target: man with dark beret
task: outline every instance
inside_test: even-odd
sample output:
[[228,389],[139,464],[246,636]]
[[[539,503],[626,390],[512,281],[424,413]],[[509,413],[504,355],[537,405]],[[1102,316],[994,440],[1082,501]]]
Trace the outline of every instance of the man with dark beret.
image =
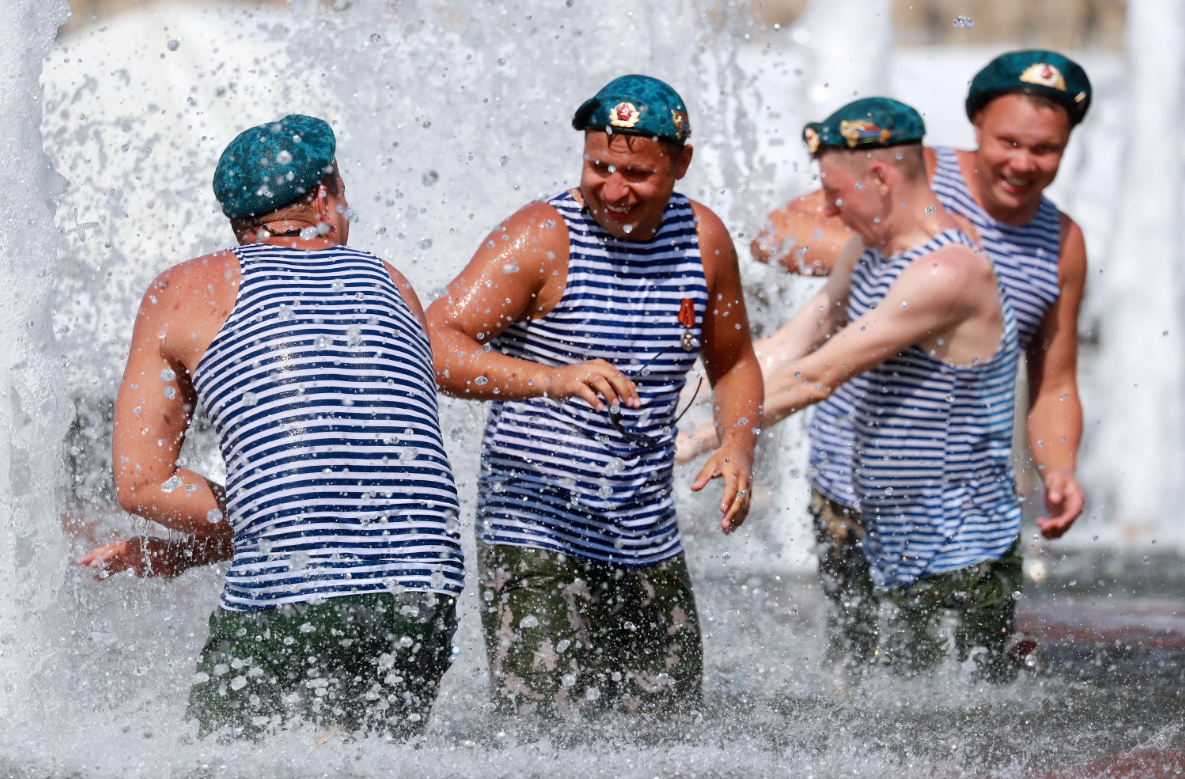
[[702,669],[700,628],[672,496],[676,407],[689,370],[700,356],[717,397],[716,420],[725,442],[691,487],[700,491],[714,478],[723,479],[722,532],[736,531],[748,513],[750,473],[762,392],[760,374],[753,355],[735,251],[724,225],[712,211],[674,191],[692,161],[691,124],[685,102],[670,85],[650,77],[632,74],[612,81],[578,108],[572,126],[584,134],[581,184],[523,208],[498,226],[483,242],[469,264],[429,309],[439,386],[454,397],[493,401],[484,436],[476,522],[483,623],[495,702],[500,712],[556,719],[615,711],[654,716],[688,715],[699,706]]
[[[1073,128],[1084,119],[1093,95],[1087,74],[1078,64],[1055,52],[1034,50],[1006,53],[990,62],[973,78],[964,107],[975,128],[977,149],[925,148],[926,171],[939,202],[950,212],[969,221],[1014,301],[1021,347],[1026,355],[1028,383],[1027,435],[1045,494],[1047,515],[1036,522],[1046,539],[1063,535],[1082,512],[1085,496],[1075,476],[1077,450],[1082,431],[1082,412],[1076,383],[1077,321],[1086,275],[1086,253],[1081,228],[1042,194],[1056,176]],[[863,528],[850,472],[854,431],[850,416],[852,387],[846,387],[817,409],[810,429],[811,445],[809,476],[813,490],[811,508],[819,545],[820,572],[837,621],[832,637],[832,654],[862,664],[872,660],[875,645],[867,578],[860,574]],[[751,252],[761,262],[776,261],[792,273],[828,274],[850,242],[856,252],[859,242],[838,218],[825,215],[823,190],[817,190],[770,214],[772,227],[753,242]],[[808,348],[795,328],[791,324],[756,346],[767,374],[779,359],[790,359]],[[689,459],[711,445],[711,431],[704,431],[699,440],[685,440],[682,457]],[[1018,658],[1032,647],[1023,643],[1015,648]],[[820,141],[807,133],[808,150]]]
[[[140,537],[94,550],[78,563],[106,569],[100,575],[131,569],[138,576],[175,576],[187,568],[222,560],[231,561],[192,684],[188,710],[202,734],[257,738],[296,717],[323,727],[407,737],[422,732],[441,677],[451,663],[456,597],[462,588],[463,560],[457,534],[457,495],[440,432],[430,346],[421,305],[406,279],[384,259],[346,247],[351,215],[335,160],[336,139],[327,122],[306,116],[291,115],[240,133],[223,153],[214,176],[214,192],[241,245],[169,268],[152,283],[137,314],[128,362],[116,404],[114,440],[115,482],[124,509],[191,537],[181,544]],[[228,472],[226,489],[184,467],[178,458],[192,413],[200,401],[217,432]]]

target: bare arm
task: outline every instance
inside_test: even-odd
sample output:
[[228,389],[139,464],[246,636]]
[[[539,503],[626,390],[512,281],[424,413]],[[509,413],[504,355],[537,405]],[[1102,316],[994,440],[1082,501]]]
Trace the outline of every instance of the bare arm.
[[171,529],[208,539],[229,538],[233,531],[224,520],[225,502],[221,489],[196,472],[176,465],[196,399],[185,354],[175,346],[179,342],[191,352],[190,335],[197,332],[192,321],[183,320],[181,301],[189,292],[176,269],[165,273],[152,284],[137,313],[128,361],[115,406],[113,449],[115,483],[120,503],[125,510]]
[[522,209],[487,237],[467,267],[448,286],[447,294],[430,305],[427,312],[438,384],[441,390],[456,397],[479,400],[511,400],[547,396],[559,399],[579,396],[599,411],[605,408],[598,395],[611,405],[623,402],[635,408],[641,405],[632,382],[603,359],[558,368],[510,357],[487,347],[490,341],[516,321],[542,317],[559,298],[566,280],[568,241],[566,226],[557,211],[546,204],[534,203]]
[[775,262],[791,273],[806,275],[829,275],[842,252],[854,235],[837,217],[824,217],[822,190],[816,190],[792,201],[769,215],[770,226],[751,243],[750,250],[755,260],[764,263]]
[[713,478],[724,478],[725,488],[719,510],[724,514],[721,525],[726,534],[740,527],[746,517],[751,503],[751,474],[754,450],[762,416],[763,381],[753,348],[735,249],[725,227],[715,214],[697,203],[693,203],[709,298],[703,321],[701,356],[714,391],[714,410],[715,426],[722,445],[701,471],[691,488],[696,491],[702,490]]
[[768,379],[765,408],[765,427],[775,424],[793,413],[828,397],[841,384],[916,344],[928,349],[939,340],[944,344],[933,351],[939,358],[966,364],[973,358],[986,361],[996,351],[999,341],[998,331],[993,338],[983,333],[987,328],[969,328],[980,336],[955,338],[951,335],[972,316],[999,313],[999,302],[990,260],[961,246],[949,246],[926,257],[934,262],[915,262],[905,269],[891,287],[879,306],[852,322],[818,350],[779,369]]
[[1038,520],[1038,525],[1046,538],[1057,538],[1066,532],[1081,513],[1085,497],[1075,477],[1077,451],[1082,434],[1083,418],[1077,385],[1077,320],[1085,283],[1087,263],[1084,240],[1080,228],[1065,215],[1061,215],[1063,240],[1059,266],[1059,298],[1047,313],[1028,350],[1030,405],[1028,416],[1028,432],[1031,449],[1045,487],[1048,516]]

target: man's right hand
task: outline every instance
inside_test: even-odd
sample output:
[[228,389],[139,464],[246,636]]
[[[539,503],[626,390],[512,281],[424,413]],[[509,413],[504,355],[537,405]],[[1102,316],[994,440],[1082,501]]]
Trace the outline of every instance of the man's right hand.
[[153,537],[136,537],[118,541],[95,549],[75,561],[77,565],[101,569],[102,573],[94,577],[99,582],[115,573],[130,570],[138,578],[153,577],[174,578],[189,566],[182,565],[182,554],[181,545]]
[[609,406],[624,405],[637,410],[641,405],[634,382],[605,360],[598,359],[590,361],[547,369],[545,396],[560,401],[578,397],[583,399],[597,411],[605,411],[606,407],[601,398],[608,402]]

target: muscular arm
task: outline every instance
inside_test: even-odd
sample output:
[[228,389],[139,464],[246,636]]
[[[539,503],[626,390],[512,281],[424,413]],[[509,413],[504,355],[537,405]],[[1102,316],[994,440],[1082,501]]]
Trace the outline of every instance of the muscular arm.
[[777,370],[768,380],[765,407],[765,426],[775,424],[793,413],[828,397],[838,386],[917,343],[926,349],[941,339],[943,346],[933,346],[936,357],[966,365],[973,357],[985,361],[998,349],[999,327],[992,338],[982,332],[989,328],[975,327],[958,339],[951,334],[973,317],[986,321],[993,309],[998,317],[999,303],[990,262],[986,257],[956,245],[932,253],[933,262],[911,264],[895,281],[878,307],[853,321],[818,350]]
[[837,217],[825,217],[822,212],[823,202],[823,190],[816,190],[794,200],[769,215],[770,226],[759,234],[749,247],[754,260],[764,263],[776,262],[789,272],[804,275],[829,275],[845,246],[851,241],[853,234]]
[[[129,357],[115,406],[113,449],[115,483],[120,503],[125,510],[171,529],[205,539],[229,538],[233,532],[224,518],[225,500],[221,488],[195,472],[177,464],[196,397],[190,378],[191,367],[196,364],[192,342],[201,337],[207,345],[214,335],[210,327],[201,328],[198,318],[185,316],[188,309],[201,306],[192,288],[194,277],[201,279],[209,272],[187,273],[184,267],[167,272],[153,282],[137,313]],[[212,307],[221,301],[211,300]]]
[[604,360],[557,367],[511,357],[489,348],[489,342],[514,322],[542,317],[559,298],[566,280],[568,237],[564,221],[555,209],[540,202],[523,208],[487,237],[466,268],[449,284],[446,295],[431,304],[427,312],[438,384],[442,391],[460,398],[479,400],[511,400],[545,396],[560,398],[580,396],[598,411],[606,409],[598,394],[611,405],[623,401],[635,408],[640,405],[633,383]]
[[1031,450],[1046,489],[1048,517],[1038,520],[1038,526],[1047,538],[1056,538],[1065,533],[1080,514],[1084,503],[1082,491],[1075,478],[1077,450],[1081,439],[1083,420],[1076,378],[1077,354],[1077,320],[1086,277],[1086,252],[1081,229],[1065,215],[1061,215],[1063,240],[1059,265],[1059,298],[1047,313],[1027,352],[1030,402],[1027,427]]
[[741,525],[747,514],[751,500],[750,483],[753,453],[762,415],[763,379],[753,349],[736,253],[726,229],[715,214],[697,203],[693,203],[709,296],[702,327],[701,357],[714,391],[714,416],[717,433],[722,443],[721,448],[703,468],[691,488],[700,491],[713,478],[724,477],[725,487],[721,505],[723,531],[730,533]]

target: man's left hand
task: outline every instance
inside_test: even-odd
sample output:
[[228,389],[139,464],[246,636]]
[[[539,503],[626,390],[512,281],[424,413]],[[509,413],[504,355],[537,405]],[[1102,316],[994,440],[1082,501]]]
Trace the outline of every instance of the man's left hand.
[[721,528],[726,535],[738,529],[745,520],[749,511],[751,502],[751,455],[742,454],[742,447],[726,445],[714,453],[701,470],[691,487],[692,491],[700,491],[713,479],[724,478],[724,494],[719,507],[722,513]]
[[1084,495],[1081,487],[1072,473],[1065,471],[1056,471],[1046,476],[1044,480],[1046,506],[1049,516],[1037,519],[1037,525],[1045,539],[1055,539],[1061,537],[1081,514],[1084,506]]

